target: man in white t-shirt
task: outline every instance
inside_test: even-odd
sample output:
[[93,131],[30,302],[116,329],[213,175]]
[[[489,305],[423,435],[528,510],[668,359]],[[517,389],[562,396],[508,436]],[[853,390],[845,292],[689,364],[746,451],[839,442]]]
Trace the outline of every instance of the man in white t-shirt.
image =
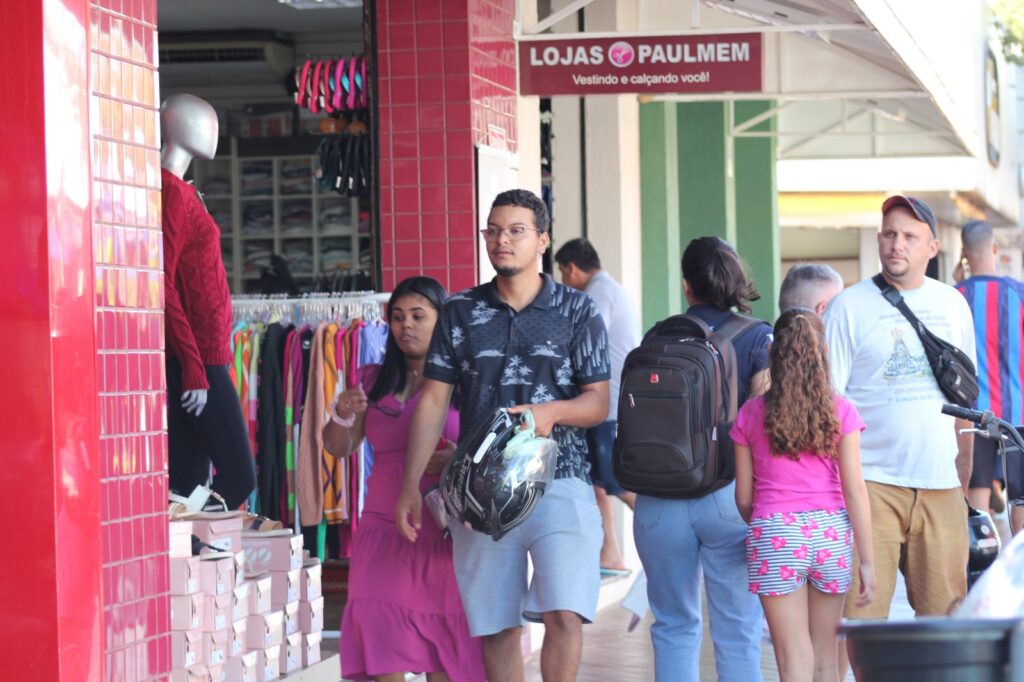
[[604,575],[625,574],[626,570],[613,526],[614,512],[610,495],[616,495],[632,509],[636,495],[627,491],[618,484],[612,469],[612,449],[615,437],[620,380],[625,356],[641,343],[640,319],[625,289],[601,268],[600,260],[595,248],[588,240],[580,238],[568,241],[557,252],[554,257],[560,271],[563,283],[586,293],[595,303],[605,323],[608,333],[611,374],[609,389],[609,414],[605,422],[588,430],[587,436],[592,478],[604,528],[604,541],[601,553],[601,570]]
[[[909,602],[919,616],[943,614],[966,594],[966,568],[968,555],[967,510],[964,497],[972,463],[972,435],[959,436],[959,429],[972,426],[940,413],[945,400],[936,383],[919,337],[901,313],[885,299],[873,279],[866,279],[838,294],[824,314],[834,388],[855,404],[867,427],[861,438],[862,466],[870,497],[877,591],[874,603],[857,609],[851,600],[846,601],[846,618],[886,618],[899,569],[906,581]],[[899,290],[910,309],[934,333],[963,350],[973,361],[975,354],[973,319],[965,299],[952,287],[924,276],[928,262],[939,250],[935,217],[926,204],[918,199],[898,195],[888,198],[882,205],[882,226],[877,239],[884,280]],[[859,591],[856,565],[851,595]]]

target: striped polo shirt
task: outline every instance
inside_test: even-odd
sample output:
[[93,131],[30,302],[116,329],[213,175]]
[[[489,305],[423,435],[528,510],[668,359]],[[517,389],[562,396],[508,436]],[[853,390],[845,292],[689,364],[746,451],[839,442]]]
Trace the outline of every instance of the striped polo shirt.
[[1022,393],[1023,376],[1021,359],[1022,341],[1022,307],[1024,303],[1024,285],[1010,278],[991,276],[973,276],[958,284],[957,288],[966,298],[974,318],[980,394],[977,403],[978,410],[990,410],[998,416],[1016,425],[1024,424],[1024,397]]

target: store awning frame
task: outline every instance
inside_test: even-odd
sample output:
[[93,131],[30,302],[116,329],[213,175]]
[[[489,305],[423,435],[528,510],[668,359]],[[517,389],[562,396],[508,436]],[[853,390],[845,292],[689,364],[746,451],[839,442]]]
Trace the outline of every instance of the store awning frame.
[[[973,155],[978,151],[977,135],[956,113],[941,105],[949,93],[932,93],[924,84],[933,74],[920,78],[867,17],[860,5],[869,5],[870,16],[885,18],[884,3],[877,0],[815,0],[816,15],[805,10],[813,3],[803,1],[803,12],[793,9],[798,3],[769,0],[733,0],[728,4],[711,0],[690,0],[689,28],[663,31],[591,31],[549,32],[553,27],[590,6],[594,0],[575,0],[550,14],[517,30],[514,38],[519,42],[660,36],[698,36],[755,33],[764,34],[764,86],[761,92],[738,92],[640,95],[640,102],[772,101],[773,107],[753,121],[732,121],[735,137],[777,137],[780,141],[778,158],[872,158]],[[776,119],[771,131],[753,131],[754,126],[772,118]],[[773,21],[768,10],[778,5],[778,14],[792,19]],[[808,69],[807,64],[820,65],[819,70]],[[519,1],[520,20],[524,0]]]

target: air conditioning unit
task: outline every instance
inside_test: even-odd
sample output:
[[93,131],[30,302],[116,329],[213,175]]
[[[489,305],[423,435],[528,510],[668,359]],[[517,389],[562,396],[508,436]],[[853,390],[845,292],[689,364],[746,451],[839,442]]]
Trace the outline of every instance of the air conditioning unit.
[[290,40],[278,35],[261,33],[195,34],[161,34],[159,53],[161,82],[167,86],[235,84],[278,83],[295,68],[294,48]]

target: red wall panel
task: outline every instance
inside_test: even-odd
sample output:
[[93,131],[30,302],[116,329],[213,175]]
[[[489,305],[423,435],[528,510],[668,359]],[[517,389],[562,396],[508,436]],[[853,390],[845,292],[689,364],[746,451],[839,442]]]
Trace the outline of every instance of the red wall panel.
[[514,0],[381,0],[376,3],[378,58],[378,116],[379,130],[382,287],[387,291],[405,276],[426,273],[436,277],[452,291],[476,284],[476,245],[474,144],[487,144],[494,135],[505,136],[512,151],[516,149],[516,60],[512,33]]
[[0,469],[0,514],[6,519],[7,553],[0,588],[0,612],[6,614],[0,629],[4,679],[35,680],[99,680],[101,675],[100,487],[97,415],[89,169],[89,94],[87,6],[84,0],[0,2],[0,57],[9,66],[6,91],[13,96],[0,115],[0,210],[4,216],[5,238],[0,254],[0,307],[5,325],[0,344],[5,390],[0,395],[0,424],[4,445],[4,465]]

